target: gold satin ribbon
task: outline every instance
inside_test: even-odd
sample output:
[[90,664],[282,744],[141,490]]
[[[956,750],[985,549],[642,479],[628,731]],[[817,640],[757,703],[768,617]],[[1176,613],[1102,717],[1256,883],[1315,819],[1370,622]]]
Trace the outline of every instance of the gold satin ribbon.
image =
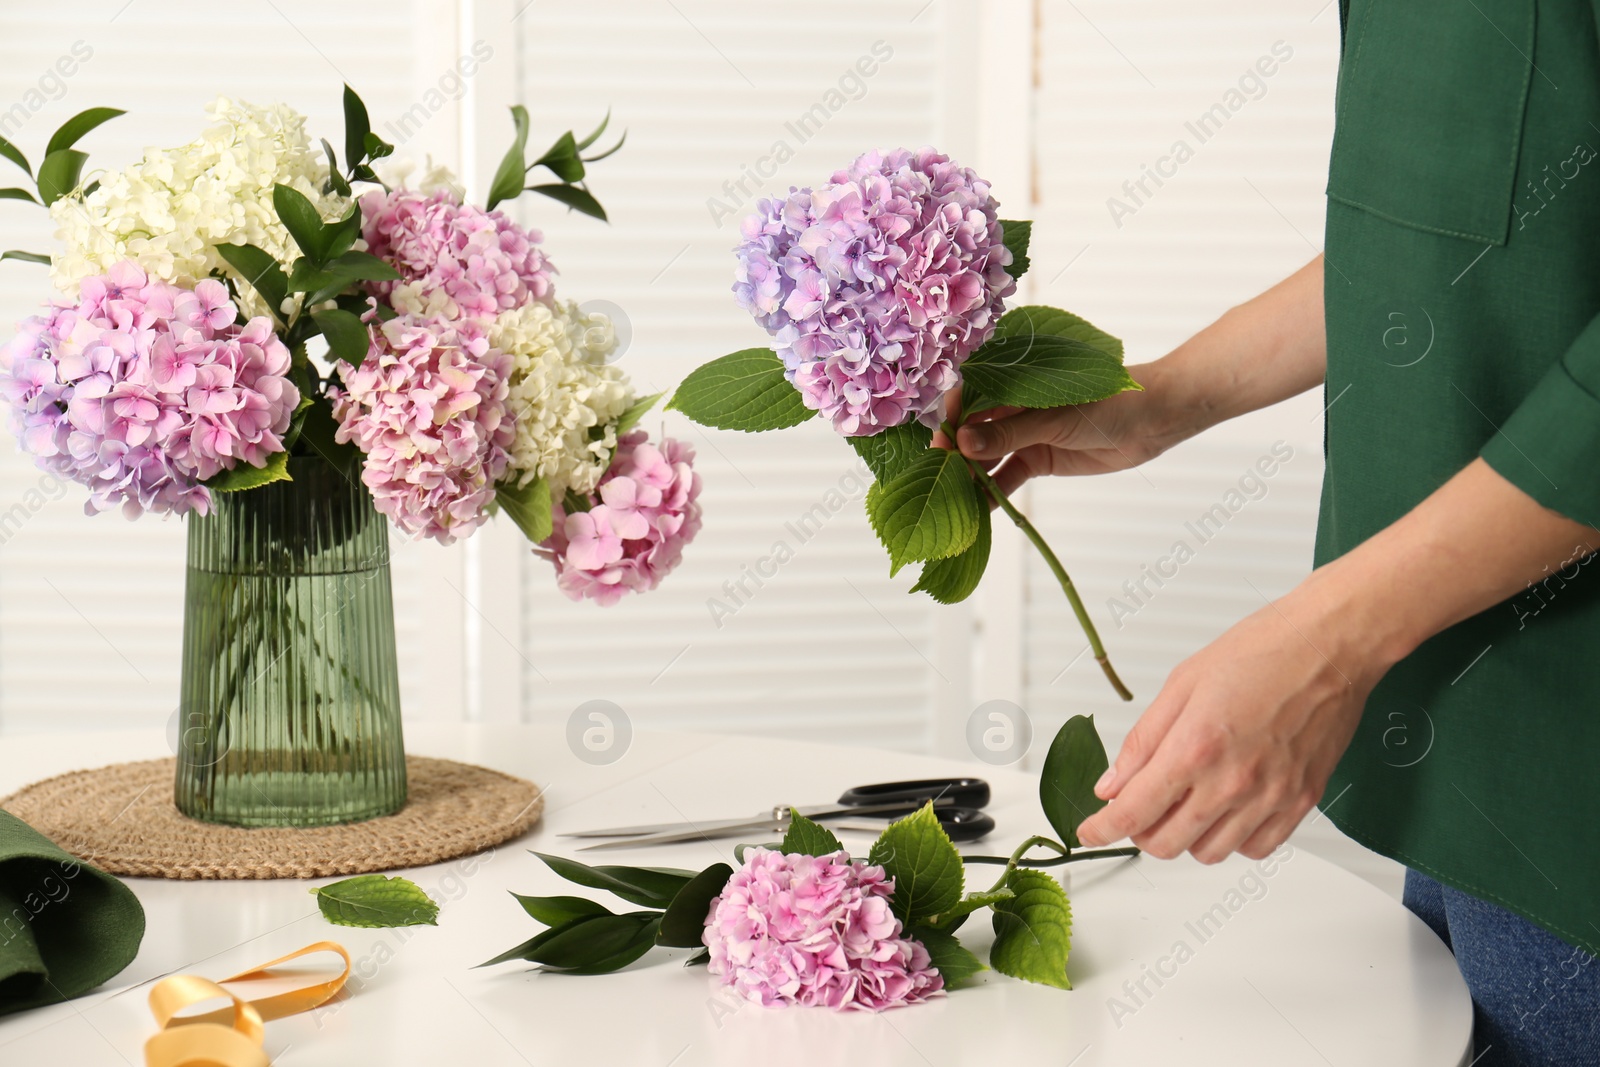
[[[264,1049],[264,1022],[310,1010],[327,1002],[344,987],[351,969],[351,957],[341,944],[322,940],[217,983],[195,975],[172,975],[155,984],[148,998],[159,1032],[145,1043],[146,1067],[269,1067],[270,1061]],[[343,969],[335,977],[255,1000],[243,1000],[222,985],[282,977],[270,969],[293,959],[320,952],[336,952],[344,961]],[[229,999],[232,1005],[202,1015],[178,1017],[180,1011],[212,999]]]

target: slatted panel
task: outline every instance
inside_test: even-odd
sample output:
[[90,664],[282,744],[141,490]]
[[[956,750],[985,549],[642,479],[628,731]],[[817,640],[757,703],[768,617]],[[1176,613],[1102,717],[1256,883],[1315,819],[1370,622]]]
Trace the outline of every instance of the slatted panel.
[[[545,228],[567,293],[616,301],[631,317],[635,341],[624,363],[640,383],[663,389],[705,359],[764,339],[729,295],[739,212],[717,227],[707,204],[782,139],[795,153],[763,190],[780,195],[791,184],[815,184],[865,148],[941,141],[943,15],[939,4],[826,2],[796,7],[688,2],[657,4],[602,2],[533,8],[520,22],[523,92],[540,136],[589,123],[607,103],[631,132],[624,152],[597,166],[592,183],[614,218],[609,230],[582,219],[551,221]],[[929,709],[945,680],[932,665],[933,605],[905,594],[911,575],[889,581],[884,556],[867,528],[857,494],[804,546],[783,525],[817,504],[850,468],[853,454],[818,425],[768,436],[705,432],[669,416],[667,430],[696,444],[705,481],[706,528],[666,587],[610,610],[570,604],[556,594],[542,565],[531,570],[527,590],[528,716],[539,721],[564,717],[581,701],[600,696],[620,704],[639,725],[817,735],[918,750],[929,745]],[[879,40],[893,55],[805,144],[785,126],[824,98]],[[782,540],[797,554],[759,589],[718,629],[706,602],[772,550]]]
[[[312,116],[311,128],[342,144],[339,89],[345,79],[361,87],[377,120],[396,114],[413,100],[414,4],[387,3],[383,13],[297,0],[252,4],[117,0],[67,5],[8,5],[0,16],[0,112],[24,98],[56,60],[80,40],[92,54],[40,110],[7,131],[37,161],[50,132],[66,117],[88,106],[115,105],[132,113],[90,135],[91,166],[125,166],[148,144],[180,144],[196,135],[206,120],[200,108],[221,92],[260,103],[282,99]],[[184,528],[180,521],[147,517],[133,524],[112,513],[89,519],[80,512],[84,493],[76,487],[34,509],[28,494],[41,476],[6,433],[0,445],[0,515],[21,504],[27,520],[0,533],[0,731],[163,725],[176,706],[182,617]],[[400,551],[395,578],[405,702],[418,707],[426,684],[418,551]],[[43,269],[10,262],[0,267],[0,318],[7,328],[50,295]],[[10,201],[0,208],[0,246],[52,250],[45,213]]]
[[[1046,2],[1041,5],[1036,155],[1039,203],[1035,212],[1034,299],[1074,309],[1126,339],[1130,364],[1158,358],[1225,310],[1302,266],[1319,246],[1338,39],[1337,11],[1314,2],[1283,4],[1238,0],[1221,4]],[[1309,569],[1321,464],[1320,396],[1313,394],[1220,427],[1133,474],[1036,484],[1030,506],[1040,526],[1061,550],[1137,702],[1127,706],[1116,700],[1088,655],[1061,673],[1085,645],[1052,576],[1033,558],[1028,559],[1025,705],[1049,724],[1073,713],[1098,712],[1106,733],[1119,735],[1156,694],[1168,670],[1238,619],[1287,589]],[[1266,483],[1266,496],[1249,502],[1205,545],[1186,528],[1280,439],[1295,453]],[[1129,580],[1137,581],[1183,538],[1196,555],[1151,596],[1119,629],[1106,602]],[[1275,69],[1204,143],[1186,126],[1219,102],[1264,55]],[[1194,152],[1159,188],[1148,178],[1139,204],[1121,187],[1168,154],[1182,139]],[[1116,224],[1106,202],[1114,195],[1136,210]]]

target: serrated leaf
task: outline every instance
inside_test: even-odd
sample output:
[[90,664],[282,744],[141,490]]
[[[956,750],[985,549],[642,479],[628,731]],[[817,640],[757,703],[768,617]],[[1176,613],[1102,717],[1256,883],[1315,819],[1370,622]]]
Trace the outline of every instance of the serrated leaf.
[[656,943],[668,947],[698,948],[703,945],[703,933],[712,900],[720,895],[733,873],[732,867],[725,863],[716,863],[702,871],[679,891],[663,914],[656,936]]
[[326,920],[337,925],[368,928],[383,928],[419,925],[437,925],[438,905],[416,884],[402,877],[368,874],[347,879],[314,889],[319,908]]
[[331,237],[318,211],[304,195],[290,186],[278,184],[274,187],[273,201],[276,212],[303,255],[316,267],[322,266],[327,258],[327,245]]
[[39,167],[37,181],[41,202],[48,206],[76,189],[80,182],[83,167],[88,158],[86,153],[73,149],[62,149],[46,155]]
[[636,426],[661,398],[665,394],[657,393],[636,400],[628,407],[618,419],[615,429],[615,434],[619,439]]
[[0,261],[9,260],[14,260],[40,264],[47,266],[51,265],[52,261],[50,255],[34,253],[18,250],[8,250],[0,254]]
[[491,183],[488,195],[486,209],[492,211],[500,202],[514,199],[522,193],[527,169],[525,158],[530,116],[522,105],[513,105],[511,109],[515,130],[513,142],[503,158]]
[[71,148],[86,134],[105,122],[125,114],[123,110],[106,107],[98,107],[85,110],[67,120],[55,131],[47,145],[46,156]]
[[264,250],[252,245],[221,244],[216,246],[217,252],[241,278],[251,285],[261,296],[275,317],[282,317],[281,307],[288,294],[288,279],[278,261]]
[[1125,370],[1119,357],[1084,342],[1053,336],[1027,337],[997,337],[980,348],[962,367],[963,403],[966,413],[1003,405],[1037,409],[1087,403],[1141,388]]
[[288,468],[288,453],[284,451],[272,454],[264,466],[258,467],[243,462],[231,469],[222,471],[202,483],[213,492],[237,492],[252,489],[280,480],[291,480]]
[[980,506],[978,513],[979,526],[977,535],[970,546],[957,555],[926,562],[916,583],[909,592],[925,592],[937,602],[948,605],[963,601],[975,591],[984,574],[991,551],[992,531],[991,514],[987,507]]
[[549,183],[526,187],[528,191],[535,192],[556,200],[577,211],[603,221],[609,222],[607,214],[597,199],[586,190],[578,186],[560,183]]
[[882,544],[889,550],[892,576],[909,562],[943,559],[961,553],[975,542],[979,527],[979,512],[984,508],[963,456],[953,450],[929,449],[889,482],[879,484],[880,492],[868,494],[869,519]]
[[848,438],[849,443],[866,464],[878,482],[890,481],[931,447],[932,429],[913,419],[905,423],[870,436],[856,436]]
[[1120,361],[1124,359],[1124,346],[1121,340],[1100,329],[1081,317],[1065,310],[1043,305],[1026,305],[1012,309],[1002,316],[996,328],[996,336],[1005,338],[1057,336],[1086,343],[1114,355]]
[[981,891],[968,894],[939,914],[928,916],[923,921],[923,927],[946,932],[953,932],[961,926],[972,912],[992,906],[998,902],[1011,899],[1014,895],[1010,889],[1003,886],[998,889]]
[[11,161],[24,171],[32,179],[33,171],[24,154],[10,141],[0,135],[0,156]]
[[346,83],[343,88],[342,103],[345,126],[345,160],[348,168],[353,168],[364,160],[367,154],[366,140],[370,130],[370,117],[362,98]]
[[827,856],[841,851],[843,846],[832,832],[820,824],[792,810],[789,824],[778,850],[786,854],[801,854],[813,856]]
[[591,867],[580,862],[546,854],[533,852],[561,877],[587,887],[605,890],[641,907],[665,909],[676,895],[699,872],[670,868],[643,868],[620,866],[601,866]]
[[0,199],[6,199],[21,200],[36,204],[40,201],[28,190],[17,187],[0,188]]
[[890,824],[873,845],[869,854],[869,863],[883,866],[887,874],[895,880],[895,889],[890,902],[895,915],[908,925],[949,910],[961,900],[964,876],[963,860],[935,815],[933,804],[929,802],[916,812]]
[[1054,737],[1042,766],[1039,789],[1041,805],[1048,820],[1064,844],[1073,849],[1081,846],[1075,832],[1082,822],[1105,806],[1107,802],[1094,794],[1093,787],[1108,767],[1107,753],[1091,716],[1076,715],[1066,721]]
[[610,910],[597,902],[574,896],[528,896],[512,893],[516,900],[532,918],[551,927],[558,927],[579,918],[613,914]]
[[697,423],[715,428],[753,432],[790,427],[808,421],[816,412],[805,407],[800,393],[786,378],[781,360],[771,349],[753,348],[735,352],[711,361],[695,369],[679,386],[667,406],[668,410],[678,410]]
[[1031,236],[1032,222],[1000,220],[1002,228],[1002,241],[1012,254],[1012,262],[1006,269],[1008,274],[1014,279],[1020,279],[1029,269],[1031,265],[1028,252]]
[[977,956],[963,946],[951,933],[920,927],[908,930],[906,936],[921,943],[928,952],[932,965],[938,970],[947,988],[957,985],[976,974],[988,969]]
[[1013,899],[994,904],[993,924],[996,937],[990,952],[990,965],[1002,974],[1063,989],[1072,989],[1066,970],[1071,938],[1071,908],[1063,886],[1048,872],[1018,868],[1010,873],[1006,884],[1015,894]]
[[346,311],[333,309],[312,312],[311,316],[327,341],[333,358],[345,361],[358,366],[368,356],[371,346],[371,336],[367,325],[358,316]]
[[553,531],[553,512],[551,492],[547,480],[540,477],[520,487],[509,481],[498,483],[495,488],[495,501],[534,545],[541,544],[550,537]]

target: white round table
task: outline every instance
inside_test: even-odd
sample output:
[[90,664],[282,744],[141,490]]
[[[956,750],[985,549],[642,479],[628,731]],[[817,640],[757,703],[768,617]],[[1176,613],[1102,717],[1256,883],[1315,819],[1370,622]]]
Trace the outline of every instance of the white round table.
[[[318,940],[340,940],[356,960],[347,998],[267,1026],[267,1051],[284,1067],[422,1064],[620,1065],[654,1067],[842,1062],[943,1067],[1010,1062],[1088,1067],[1149,1067],[1160,1064],[1296,1067],[1461,1067],[1470,1061],[1471,1001],[1450,955],[1428,928],[1381,890],[1291,844],[1275,863],[1109,860],[1063,867],[1074,914],[1069,993],[985,972],[977,985],[927,1005],[870,1015],[809,1009],[766,1010],[738,1001],[702,968],[682,968],[687,951],[656,950],[621,973],[593,978],[542,974],[525,964],[472,968],[541,929],[506,892],[594,894],[558,879],[527,849],[577,855],[560,831],[624,823],[739,816],[782,803],[827,802],[849,786],[877,780],[979,774],[993,784],[997,832],[963,850],[1004,855],[1027,835],[1047,830],[1032,775],[970,763],[846,747],[735,737],[640,733],[616,762],[595,767],[576,758],[557,728],[434,726],[407,731],[414,753],[466,760],[532,778],[546,788],[546,816],[535,832],[492,852],[407,873],[443,905],[438,927],[360,931],[323,922],[304,881],[192,882],[130,879],[148,914],[147,932],[137,961],[102,990],[73,1002],[0,1019],[0,1062],[12,1067],[142,1063],[142,1045],[153,1029],[145,998],[152,981],[174,971],[221,978]],[[64,770],[171,754],[159,733],[10,738],[0,743],[0,794]],[[731,857],[734,840],[590,854],[593,862],[697,868]],[[977,920],[963,928],[963,942],[987,958],[989,923]],[[996,868],[971,866],[968,881],[988,885]],[[864,852],[870,837],[841,834],[848,848]]]

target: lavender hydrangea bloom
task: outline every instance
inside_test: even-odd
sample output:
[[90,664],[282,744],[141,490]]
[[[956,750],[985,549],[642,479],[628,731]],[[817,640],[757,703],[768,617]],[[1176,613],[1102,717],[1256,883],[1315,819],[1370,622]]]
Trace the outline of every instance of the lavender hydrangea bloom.
[[1011,262],[988,183],[931,148],[864,154],[820,189],[794,189],[785,200],[763,199],[743,224],[734,292],[738,301],[772,336],[789,380],[800,390],[807,407],[820,411],[843,436],[868,436],[915,418],[936,419],[939,398],[959,382],[959,366],[990,337],[1015,283],[1005,269]]

